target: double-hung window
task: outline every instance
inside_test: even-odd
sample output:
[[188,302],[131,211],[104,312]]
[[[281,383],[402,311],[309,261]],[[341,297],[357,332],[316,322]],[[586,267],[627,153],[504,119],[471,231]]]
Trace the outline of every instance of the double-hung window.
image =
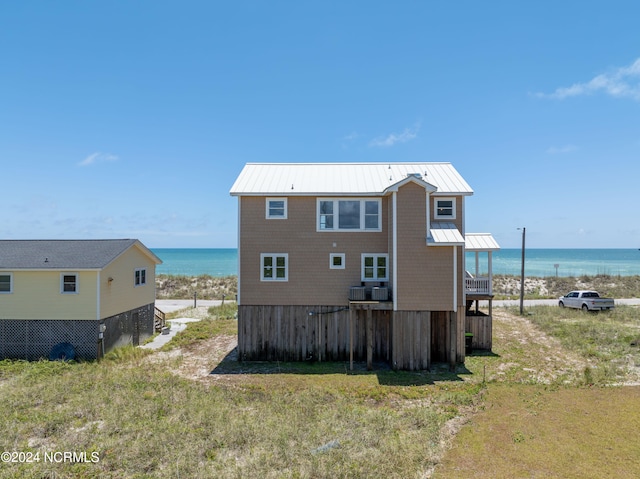
[[287,219],[287,198],[266,198],[266,219]]
[[263,253],[260,258],[261,266],[261,281],[288,281],[288,253]]
[[388,254],[376,254],[362,253],[361,277],[361,281],[389,281],[388,268]]
[[74,273],[61,273],[61,294],[73,294],[78,293],[78,275]]
[[4,293],[8,294],[13,292],[13,288],[12,275],[11,273],[0,273],[0,294]]
[[134,286],[138,286],[145,285],[146,283],[146,268],[136,268],[134,274]]
[[317,206],[317,227],[318,231],[381,231],[381,199],[341,199],[319,198]]
[[435,198],[435,212],[434,219],[449,219],[451,220],[456,219],[456,202],[455,198]]

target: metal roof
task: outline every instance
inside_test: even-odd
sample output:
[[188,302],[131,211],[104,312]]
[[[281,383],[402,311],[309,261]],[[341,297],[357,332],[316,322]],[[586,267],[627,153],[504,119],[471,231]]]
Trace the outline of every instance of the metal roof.
[[465,245],[465,240],[464,238],[457,228],[455,224],[447,222],[432,222],[427,241],[428,244],[442,246]]
[[465,236],[465,249],[468,251],[493,251],[501,249],[497,242],[490,233],[467,233]]
[[437,187],[437,194],[450,194],[473,195],[473,190],[450,163],[425,163],[250,163],[246,164],[229,192],[232,196],[251,195],[257,196],[274,195],[282,196],[301,195],[381,195],[390,187],[404,180],[410,175],[414,175],[424,182]]
[[110,239],[108,240],[0,240],[0,269],[11,270],[27,269],[36,270],[77,269],[101,269],[105,267],[133,245],[137,245],[157,264],[161,264],[161,260],[136,239]]

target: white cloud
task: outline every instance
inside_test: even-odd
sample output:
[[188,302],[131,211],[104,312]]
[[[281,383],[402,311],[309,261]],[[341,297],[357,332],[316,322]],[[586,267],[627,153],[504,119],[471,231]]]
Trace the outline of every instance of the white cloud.
[[618,68],[611,72],[598,75],[589,81],[584,83],[576,83],[568,87],[557,88],[553,93],[537,93],[536,96],[543,98],[564,99],[570,97],[585,95],[589,95],[598,92],[603,92],[610,96],[620,98],[629,98],[636,101],[640,101],[640,58],[637,58],[630,66]]
[[546,150],[546,153],[551,154],[559,154],[568,153],[574,151],[578,149],[576,146],[570,144],[568,145],[562,146],[560,147],[552,146]]
[[109,153],[95,152],[85,158],[85,159],[78,163],[78,166],[88,166],[96,163],[103,162],[112,162],[118,160],[118,156]]
[[400,133],[392,133],[388,135],[375,138],[369,143],[369,146],[374,147],[390,147],[398,143],[404,143],[409,141],[415,139],[420,128],[420,124],[416,124],[413,128],[406,128]]

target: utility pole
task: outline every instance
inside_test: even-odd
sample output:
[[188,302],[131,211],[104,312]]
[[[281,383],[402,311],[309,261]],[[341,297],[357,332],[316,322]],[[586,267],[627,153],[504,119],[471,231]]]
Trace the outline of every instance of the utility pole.
[[524,226],[522,229],[522,236],[521,269],[521,280],[520,303],[520,315],[523,315],[524,310],[523,306],[525,286],[525,245],[526,229]]

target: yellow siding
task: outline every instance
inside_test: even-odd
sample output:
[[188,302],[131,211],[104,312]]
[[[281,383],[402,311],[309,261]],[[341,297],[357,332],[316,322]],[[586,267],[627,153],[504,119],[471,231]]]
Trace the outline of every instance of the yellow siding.
[[61,295],[61,271],[13,271],[13,294],[0,294],[0,319],[54,319],[77,320],[96,320],[97,282],[98,271],[68,271],[78,274],[78,292],[74,294],[66,293]]
[[[100,305],[100,319],[105,318],[155,302],[155,263],[135,246],[130,248],[102,271],[100,277],[101,300]],[[136,268],[146,268],[146,285],[134,286],[134,277]],[[108,280],[113,277],[113,281]]]
[[[388,198],[383,198],[381,210],[382,232],[316,232],[316,197],[288,197],[288,220],[265,220],[265,197],[240,197],[240,277],[241,283],[240,300],[243,305],[334,305],[347,304],[349,287],[360,284],[361,253],[390,253],[388,246],[387,204]],[[265,282],[260,280],[260,253],[289,253],[288,282]],[[329,258],[331,253],[345,253],[346,269],[329,269]]]

